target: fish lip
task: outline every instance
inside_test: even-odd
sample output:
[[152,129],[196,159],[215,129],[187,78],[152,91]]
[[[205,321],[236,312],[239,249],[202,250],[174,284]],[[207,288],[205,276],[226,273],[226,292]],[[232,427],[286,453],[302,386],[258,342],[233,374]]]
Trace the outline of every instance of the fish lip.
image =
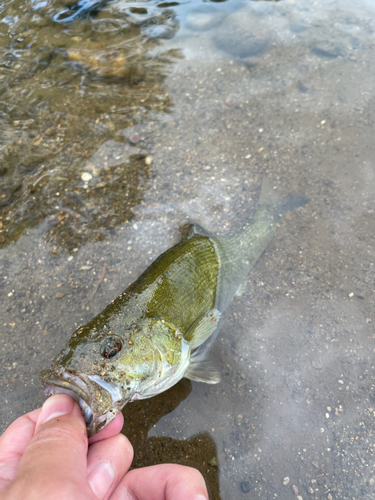
[[113,402],[111,394],[95,382],[84,376],[82,374],[74,373],[61,369],[55,370],[51,369],[40,372],[39,376],[42,383],[44,392],[47,397],[59,393],[65,393],[71,396],[79,405],[85,419],[88,437],[92,436],[98,432],[115,417],[119,410],[113,409],[112,406],[104,409],[107,411],[100,411],[100,405],[95,404],[95,400],[91,395],[100,387],[101,392],[105,391],[107,398]]
[[[70,390],[75,393],[87,403],[85,404],[89,404],[89,393],[87,385],[81,378],[76,375],[73,375],[63,370],[59,370],[57,374],[54,370],[45,370],[40,372],[39,376],[43,385],[45,389],[50,385],[53,385],[65,389]],[[81,383],[77,382],[78,378]],[[82,388],[85,387],[86,391]],[[43,391],[46,393],[46,390]]]

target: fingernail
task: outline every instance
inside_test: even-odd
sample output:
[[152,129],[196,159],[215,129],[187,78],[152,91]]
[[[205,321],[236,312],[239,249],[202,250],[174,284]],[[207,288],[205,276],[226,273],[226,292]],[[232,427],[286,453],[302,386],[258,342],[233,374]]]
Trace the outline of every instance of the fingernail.
[[195,497],[194,496],[194,500],[207,500],[207,497],[203,495],[200,494]]
[[74,405],[73,399],[66,395],[58,394],[59,395],[54,395],[48,398],[43,405],[41,414],[40,421],[43,424],[49,421],[54,418],[71,413],[73,409]]
[[111,464],[106,462],[103,462],[96,465],[92,470],[87,477],[87,480],[96,497],[100,500],[104,498],[113,484],[115,478],[115,474]]

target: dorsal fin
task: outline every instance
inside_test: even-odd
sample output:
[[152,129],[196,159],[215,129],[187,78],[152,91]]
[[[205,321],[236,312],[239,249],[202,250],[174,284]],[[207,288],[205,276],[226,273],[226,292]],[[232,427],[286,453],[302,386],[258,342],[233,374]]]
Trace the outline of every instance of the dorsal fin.
[[193,222],[190,222],[190,230],[188,236],[189,239],[195,235],[199,235],[206,236],[211,238],[216,236],[214,234],[207,230],[197,223]]

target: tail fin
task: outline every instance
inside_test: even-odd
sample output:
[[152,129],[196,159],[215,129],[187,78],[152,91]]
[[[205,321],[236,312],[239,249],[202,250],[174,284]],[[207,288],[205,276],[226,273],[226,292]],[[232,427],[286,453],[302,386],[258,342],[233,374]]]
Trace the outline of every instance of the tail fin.
[[275,206],[278,201],[278,197],[277,194],[275,190],[271,184],[270,179],[265,175],[263,175],[261,182],[261,189],[258,201],[258,206],[265,205],[271,205]]
[[274,217],[277,218],[281,214],[294,210],[294,209],[305,205],[309,202],[308,198],[302,195],[292,195],[277,201],[275,205],[274,212]]
[[273,215],[275,220],[277,221],[280,215],[299,207],[306,205],[309,201],[308,198],[302,195],[292,195],[288,197],[283,198],[279,198],[275,190],[272,186],[269,179],[264,175],[262,179],[262,184],[261,193],[259,199],[258,206],[265,205],[273,207]]

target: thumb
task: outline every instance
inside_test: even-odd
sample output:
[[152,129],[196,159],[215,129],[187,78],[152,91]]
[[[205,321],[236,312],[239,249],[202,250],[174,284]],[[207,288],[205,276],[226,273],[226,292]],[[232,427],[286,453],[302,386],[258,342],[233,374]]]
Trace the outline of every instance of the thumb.
[[36,425],[36,430],[25,451],[20,461],[14,481],[4,491],[5,498],[32,500],[36,499],[55,500],[73,498],[77,500],[88,500],[94,498],[86,480],[87,468],[87,441],[86,426],[79,407],[73,399],[62,393],[49,398],[44,404]]

